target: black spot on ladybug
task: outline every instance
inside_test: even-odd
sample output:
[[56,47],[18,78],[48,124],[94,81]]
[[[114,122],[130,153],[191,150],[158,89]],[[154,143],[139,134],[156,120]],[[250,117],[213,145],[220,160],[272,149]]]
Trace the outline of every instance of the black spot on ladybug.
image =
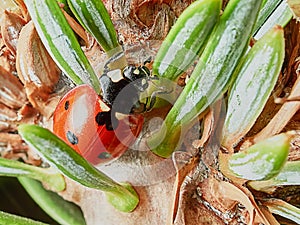
[[68,110],[70,103],[69,101],[66,101],[64,106],[65,110]]
[[105,124],[108,118],[107,117],[107,116],[111,116],[105,112],[100,112],[96,115],[95,119],[97,123],[97,124],[101,126]]
[[69,142],[73,145],[79,144],[78,143],[78,138],[75,134],[70,131],[69,132],[68,130],[66,135]]
[[98,158],[102,159],[106,159],[111,158],[111,154],[107,152],[102,152],[102,153],[98,155]]
[[112,116],[112,112],[110,111],[106,111],[108,112],[100,112],[96,115],[95,119],[98,125],[101,126],[105,125],[107,130],[110,131],[116,129],[119,123],[115,116]]

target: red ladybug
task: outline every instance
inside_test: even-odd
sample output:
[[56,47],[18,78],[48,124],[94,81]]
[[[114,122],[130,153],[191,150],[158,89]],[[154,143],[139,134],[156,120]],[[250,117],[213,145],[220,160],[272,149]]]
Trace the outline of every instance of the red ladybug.
[[54,133],[66,142],[80,154],[90,162],[95,165],[102,163],[106,163],[122,155],[133,142],[139,134],[142,128],[143,122],[143,117],[140,115],[131,114],[127,115],[122,115],[122,119],[111,118],[111,114],[109,113],[110,109],[100,98],[93,88],[85,84],[76,87],[67,93],[60,101],[54,113],[53,124]]

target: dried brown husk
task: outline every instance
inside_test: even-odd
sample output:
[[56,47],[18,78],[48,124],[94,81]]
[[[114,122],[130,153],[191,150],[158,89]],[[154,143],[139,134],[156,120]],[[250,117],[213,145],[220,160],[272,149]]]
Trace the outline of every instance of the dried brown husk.
[[114,0],[110,1],[103,1],[111,15],[117,31],[120,37],[122,42],[127,43],[132,43],[150,39],[153,40],[161,40],[164,38],[176,19],[189,4],[194,1],[188,0],[184,1],[180,0],[176,0],[172,1],[168,0],[162,0],[158,1],[154,0],[137,0],[131,1],[127,0],[123,1]]
[[[1,38],[0,39],[0,66],[4,69],[8,71],[15,71],[15,58],[11,53],[9,49],[8,49],[4,43],[3,39]],[[0,36],[1,37],[1,35]]]
[[10,50],[13,55],[16,55],[17,44],[19,38],[19,34],[22,28],[26,23],[24,19],[19,15],[13,12],[8,12],[10,11],[5,10],[3,14],[3,17],[1,23],[1,34],[5,44],[9,50]]
[[42,43],[36,31],[32,22],[28,22],[22,29],[20,34],[19,43],[17,47],[17,55],[16,66],[18,75],[20,79],[24,85],[27,97],[32,106],[42,113],[45,117],[50,117],[52,114],[58,99],[53,101],[53,97],[51,100],[50,94],[52,94],[57,83],[60,77],[61,72],[56,65]]
[[298,0],[287,0],[287,2],[293,13],[295,18],[299,21],[300,13],[300,1]]
[[15,120],[16,122],[18,118],[17,112],[14,110],[10,108],[5,105],[0,103],[0,131],[3,132],[7,132],[11,131],[16,130],[16,124],[14,124]]
[[4,104],[13,109],[18,109],[22,107],[26,102],[27,100],[24,88],[18,78],[14,76],[11,72],[7,71],[2,67],[0,65],[0,81],[1,85],[0,90],[0,102]]

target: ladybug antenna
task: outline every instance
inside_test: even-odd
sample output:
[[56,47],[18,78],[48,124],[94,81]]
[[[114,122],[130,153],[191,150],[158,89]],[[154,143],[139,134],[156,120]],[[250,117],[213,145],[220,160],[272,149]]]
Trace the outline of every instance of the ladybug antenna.
[[143,65],[145,66],[146,64],[150,64],[152,60],[152,57],[150,55],[149,58],[144,61]]

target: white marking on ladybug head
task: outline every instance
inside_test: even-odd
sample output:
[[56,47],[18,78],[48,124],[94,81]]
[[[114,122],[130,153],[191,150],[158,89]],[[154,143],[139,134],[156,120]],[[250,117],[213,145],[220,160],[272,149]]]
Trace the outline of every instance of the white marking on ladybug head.
[[123,72],[119,69],[114,70],[110,71],[107,73],[107,75],[112,81],[112,82],[116,83],[123,79],[124,79],[122,73]]
[[103,102],[104,101],[99,100],[101,110],[104,112],[108,112],[110,109],[108,105]]
[[140,73],[139,69],[137,68],[132,72],[136,75],[139,75]]

